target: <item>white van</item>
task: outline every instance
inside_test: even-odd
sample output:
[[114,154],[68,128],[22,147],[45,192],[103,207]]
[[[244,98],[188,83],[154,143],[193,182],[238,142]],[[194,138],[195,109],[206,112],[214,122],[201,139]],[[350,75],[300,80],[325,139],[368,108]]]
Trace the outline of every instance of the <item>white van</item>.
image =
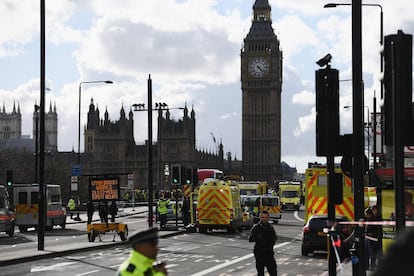
[[0,185],[0,232],[6,232],[11,238],[14,234],[15,220],[15,216],[13,207],[12,207],[7,189],[5,186]]
[[[38,222],[39,200],[39,184],[13,184],[13,201],[16,211],[15,215],[16,217],[16,224],[19,228],[20,232],[25,232],[29,228],[33,227],[37,229]],[[61,190],[60,185],[52,184],[45,184],[47,205],[46,210],[46,221],[45,226],[46,230],[52,230],[54,225],[59,226],[63,229],[66,227],[66,210],[62,203]]]

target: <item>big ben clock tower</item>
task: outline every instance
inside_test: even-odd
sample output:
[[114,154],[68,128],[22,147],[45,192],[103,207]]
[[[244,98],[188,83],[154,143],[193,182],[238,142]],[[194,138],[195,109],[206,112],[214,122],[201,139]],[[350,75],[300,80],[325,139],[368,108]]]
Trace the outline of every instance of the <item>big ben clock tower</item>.
[[267,181],[269,185],[281,178],[281,98],[282,76],[282,55],[278,39],[272,27],[271,8],[267,0],[256,0],[253,6],[253,19],[249,32],[244,40],[244,44],[241,50],[241,76],[242,98],[242,146],[243,174],[246,180],[258,180]]

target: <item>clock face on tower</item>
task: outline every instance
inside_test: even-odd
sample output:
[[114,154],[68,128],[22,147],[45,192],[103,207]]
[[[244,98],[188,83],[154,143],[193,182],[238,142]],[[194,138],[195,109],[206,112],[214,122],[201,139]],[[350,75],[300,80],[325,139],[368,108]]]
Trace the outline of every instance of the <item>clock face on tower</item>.
[[267,60],[265,58],[261,57],[256,57],[252,59],[251,60],[248,66],[249,73],[253,76],[258,78],[262,77],[268,73],[269,69],[269,64]]

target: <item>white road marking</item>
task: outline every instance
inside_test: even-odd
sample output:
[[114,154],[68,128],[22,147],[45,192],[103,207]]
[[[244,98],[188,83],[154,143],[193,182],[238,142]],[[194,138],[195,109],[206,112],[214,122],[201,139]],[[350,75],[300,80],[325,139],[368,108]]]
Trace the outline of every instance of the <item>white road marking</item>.
[[81,276],[95,273],[101,271],[99,270],[91,270],[93,271],[89,271],[81,274],[77,274],[74,276]]
[[58,270],[60,268],[71,265],[77,263],[75,262],[61,262],[63,263],[58,263],[53,265],[45,266],[33,267],[31,270],[31,272],[35,272],[48,271]]
[[[248,254],[239,258],[226,262],[210,268],[191,275],[192,276],[200,276],[207,275],[210,273],[223,268],[234,264],[253,257],[253,253],[249,253],[251,254]],[[276,248],[282,247],[284,246],[291,243],[292,242],[284,242],[273,247]]]

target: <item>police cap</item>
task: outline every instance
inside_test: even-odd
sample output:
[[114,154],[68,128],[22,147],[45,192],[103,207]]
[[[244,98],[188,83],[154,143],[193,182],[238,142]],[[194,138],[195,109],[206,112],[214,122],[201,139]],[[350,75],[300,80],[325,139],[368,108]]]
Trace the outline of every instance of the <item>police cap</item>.
[[139,243],[147,243],[145,242],[152,243],[158,243],[158,229],[157,227],[153,227],[142,231],[138,231],[132,234],[129,238],[129,242],[133,245]]

